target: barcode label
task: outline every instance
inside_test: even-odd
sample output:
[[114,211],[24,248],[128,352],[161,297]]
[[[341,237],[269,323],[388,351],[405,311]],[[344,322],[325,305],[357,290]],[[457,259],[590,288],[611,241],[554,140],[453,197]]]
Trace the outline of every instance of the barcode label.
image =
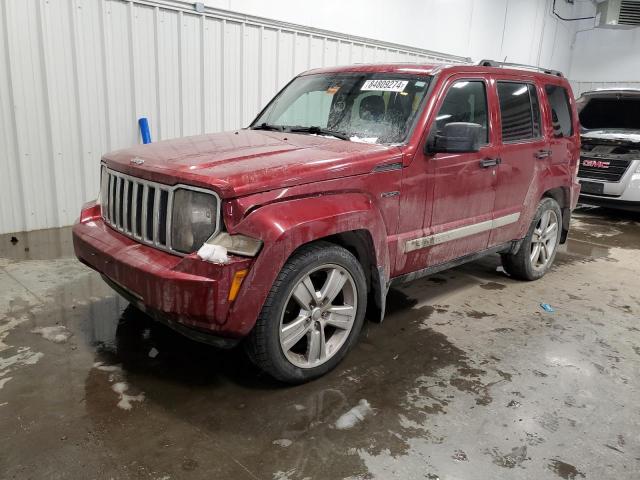
[[402,92],[408,84],[408,81],[395,80],[375,79],[365,81],[361,88],[362,91],[383,91]]

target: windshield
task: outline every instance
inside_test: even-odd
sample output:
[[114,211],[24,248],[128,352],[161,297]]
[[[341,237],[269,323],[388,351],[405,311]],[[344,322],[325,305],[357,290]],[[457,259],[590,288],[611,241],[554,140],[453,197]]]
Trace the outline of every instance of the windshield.
[[584,96],[578,104],[583,103],[584,107],[581,110],[579,115],[581,126],[586,129],[625,129],[640,130],[640,98],[621,97],[599,98],[594,98],[586,100]]
[[350,73],[342,74],[333,73],[302,76],[295,79],[277,96],[254,122],[250,128],[288,131],[298,133],[325,135],[355,141],[386,144],[403,142],[410,130],[429,85],[430,77],[426,76],[374,73]]

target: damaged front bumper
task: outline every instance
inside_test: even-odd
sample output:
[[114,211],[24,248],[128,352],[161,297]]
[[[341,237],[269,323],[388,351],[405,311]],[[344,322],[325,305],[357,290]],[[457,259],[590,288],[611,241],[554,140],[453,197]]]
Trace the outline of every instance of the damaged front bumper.
[[230,347],[236,344],[242,335],[232,322],[227,321],[232,303],[229,299],[229,292],[236,273],[250,268],[253,259],[229,255],[228,263],[221,265],[202,261],[195,253],[184,257],[171,254],[137,242],[119,233],[104,223],[100,215],[98,206],[89,205],[84,208],[82,218],[73,226],[73,240],[75,253],[79,260],[101,274],[108,284],[133,304],[153,317],[190,338],[221,347]]

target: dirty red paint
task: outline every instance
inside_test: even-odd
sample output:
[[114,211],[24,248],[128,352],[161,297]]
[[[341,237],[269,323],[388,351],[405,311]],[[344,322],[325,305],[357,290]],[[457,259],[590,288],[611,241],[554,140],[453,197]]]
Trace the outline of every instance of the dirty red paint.
[[[104,155],[103,161],[109,168],[141,178],[167,184],[187,184],[215,190],[223,200],[222,213],[226,230],[232,234],[241,233],[263,240],[264,247],[255,260],[232,256],[229,265],[214,265],[201,261],[194,253],[183,258],[143,245],[113,230],[102,222],[99,206],[91,203],[83,208],[80,220],[73,228],[75,252],[82,261],[142,298],[144,304],[182,323],[224,336],[241,337],[250,332],[277,274],[293,251],[303,244],[338,233],[364,229],[373,242],[372,262],[384,272],[386,284],[391,278],[524,237],[541,196],[554,188],[561,192],[565,209],[574,208],[580,191],[576,179],[580,141],[575,105],[571,99],[575,135],[568,138],[554,138],[544,86],[550,84],[564,86],[573,100],[567,79],[528,71],[471,66],[367,65],[315,70],[305,73],[361,71],[423,74],[434,76],[429,96],[407,142],[398,146],[372,145],[329,138],[268,131],[245,130],[203,135],[138,146]],[[423,145],[448,86],[459,79],[481,79],[487,86],[491,134],[489,144],[478,153],[425,155]],[[499,78],[534,82],[540,99],[544,136],[537,142],[503,145],[496,82]],[[405,241],[515,213],[521,214],[516,223],[435,246],[404,253]],[[236,301],[230,306],[226,300],[233,273],[244,268],[250,268]],[[499,155],[504,162],[495,170],[478,168],[480,159]],[[546,159],[534,159],[535,153],[544,148],[554,153]],[[378,166],[400,163],[401,168],[373,170]],[[134,156],[144,160],[143,166],[130,163]]]

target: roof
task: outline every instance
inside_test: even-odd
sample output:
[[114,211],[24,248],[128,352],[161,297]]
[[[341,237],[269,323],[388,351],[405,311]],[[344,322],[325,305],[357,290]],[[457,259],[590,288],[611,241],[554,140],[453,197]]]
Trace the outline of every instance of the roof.
[[553,79],[555,84],[560,80],[566,82],[565,78],[556,75],[523,68],[509,67],[482,66],[471,64],[428,64],[406,63],[386,63],[384,64],[358,64],[318,68],[305,71],[300,75],[359,72],[370,73],[387,73],[402,74],[433,75],[444,72],[455,73],[468,73],[503,74],[524,77],[544,77],[548,80]]
[[327,73],[342,73],[355,72],[378,73],[399,73],[420,74],[427,75],[432,74],[434,70],[439,69],[443,65],[407,63],[389,63],[387,64],[357,64],[331,67],[327,67],[312,69],[302,73],[303,75]]

